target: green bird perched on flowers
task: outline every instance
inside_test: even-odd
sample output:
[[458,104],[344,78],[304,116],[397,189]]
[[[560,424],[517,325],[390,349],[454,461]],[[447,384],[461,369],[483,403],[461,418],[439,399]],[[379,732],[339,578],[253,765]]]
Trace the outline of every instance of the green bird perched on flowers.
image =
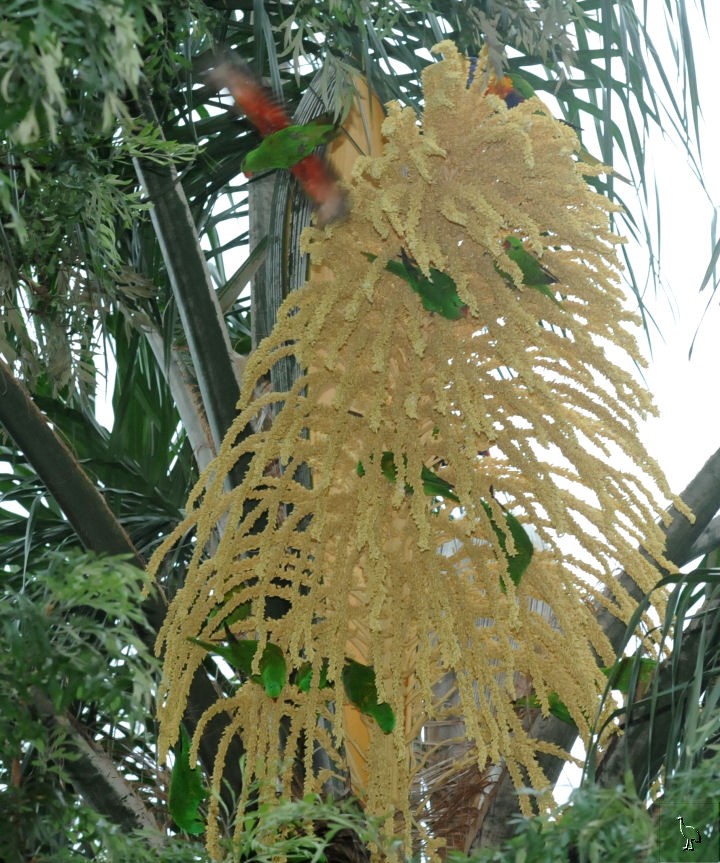
[[[450,320],[457,320],[468,315],[469,308],[459,297],[456,284],[450,276],[433,267],[429,267],[429,276],[426,276],[407,252],[401,248],[400,261],[393,259],[387,262],[385,266],[386,270],[406,282],[413,291],[418,295],[423,306],[426,310],[440,315]],[[364,252],[368,260],[374,261],[377,256]]]
[[[515,515],[501,506],[505,524],[498,524],[492,506],[482,498],[480,502],[507,562],[509,575],[514,584],[518,585],[529,565],[533,556],[534,550],[531,539]],[[454,490],[454,486],[429,468],[423,465],[420,477],[424,494],[433,498],[441,497],[459,504],[460,499]],[[391,451],[382,452],[380,464],[382,473],[391,483],[397,482],[398,472],[395,457]],[[359,477],[365,476],[365,469],[362,462],[358,462],[356,471]],[[404,490],[407,495],[414,494],[414,487],[406,482]],[[510,554],[508,550],[508,533],[515,548],[514,553]],[[506,586],[502,576],[500,582],[502,591],[506,592]],[[407,457],[403,454],[403,461],[407,466]]]
[[[517,237],[509,234],[503,242],[503,246],[509,258],[520,268],[523,277],[522,281],[523,285],[536,289],[552,299],[556,300],[553,290],[548,286],[558,282],[557,278],[545,268],[533,254],[526,249],[524,243]],[[509,278],[507,274],[500,271],[504,276]]]

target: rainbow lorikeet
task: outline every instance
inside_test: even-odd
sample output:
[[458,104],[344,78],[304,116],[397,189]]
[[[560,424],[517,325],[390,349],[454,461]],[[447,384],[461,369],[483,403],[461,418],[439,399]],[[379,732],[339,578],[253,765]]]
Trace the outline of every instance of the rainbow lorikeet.
[[[503,99],[509,109],[513,108],[530,98],[536,95],[535,90],[530,82],[522,76],[516,73],[510,73],[500,78],[492,78],[485,94],[494,94]],[[604,166],[603,162],[588,151],[578,138],[578,147],[575,152],[580,161],[593,167]],[[611,176],[625,183],[631,183],[629,179],[613,170]],[[559,121],[572,127],[580,135],[580,128],[565,120]]]
[[247,154],[241,166],[245,173],[283,168],[291,168],[308,156],[318,147],[334,135],[336,131],[334,125],[309,123],[304,125],[290,125],[270,134],[254,149]]
[[306,195],[316,205],[316,222],[321,227],[343,218],[349,211],[348,197],[329,162],[312,151],[332,133],[320,125],[293,126],[289,114],[247,66],[232,56],[224,59],[208,74],[208,80],[218,88],[225,87],[230,91],[238,111],[245,114],[264,140],[245,163],[249,172],[279,167],[289,168]]
[[493,94],[498,96],[504,100],[508,108],[512,108],[529,98],[535,95],[534,89],[530,83],[521,76],[514,73],[511,73],[500,78],[492,77],[485,94]]

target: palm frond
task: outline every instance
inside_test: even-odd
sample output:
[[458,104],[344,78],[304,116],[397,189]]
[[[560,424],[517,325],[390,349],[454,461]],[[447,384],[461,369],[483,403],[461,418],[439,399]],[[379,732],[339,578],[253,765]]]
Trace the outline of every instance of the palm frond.
[[[596,745],[590,749],[586,765],[587,779],[609,787],[621,780],[627,770],[631,771],[641,800],[658,778],[663,786],[670,782],[674,774],[692,769],[703,757],[720,732],[720,715],[717,711],[718,699],[717,675],[720,670],[720,569],[702,567],[687,575],[669,577],[659,582],[658,589],[671,588],[665,617],[659,625],[660,645],[667,655],[647,685],[643,669],[646,653],[638,647],[627,660],[628,683],[625,706],[614,713],[613,721],[621,721],[626,729],[624,735],[613,740],[608,752],[601,758]],[[647,596],[639,604],[637,621],[650,600]],[[608,684],[607,696],[613,684],[612,675]],[[631,642],[628,634],[625,647]]]

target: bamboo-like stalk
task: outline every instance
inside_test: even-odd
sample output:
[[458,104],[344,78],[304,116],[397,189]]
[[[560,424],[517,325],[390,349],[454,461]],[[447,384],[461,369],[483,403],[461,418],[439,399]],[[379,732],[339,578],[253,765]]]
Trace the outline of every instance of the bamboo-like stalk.
[[[215,446],[219,446],[234,417],[239,391],[232,363],[232,354],[228,334],[187,200],[179,177],[173,165],[158,165],[134,158],[137,176],[151,203],[151,217],[187,341],[202,400]],[[140,101],[147,119],[157,122],[151,100],[145,94]]]

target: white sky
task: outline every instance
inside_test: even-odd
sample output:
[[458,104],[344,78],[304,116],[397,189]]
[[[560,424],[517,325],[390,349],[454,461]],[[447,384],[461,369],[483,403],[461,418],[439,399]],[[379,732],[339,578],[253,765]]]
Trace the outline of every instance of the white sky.
[[[705,107],[700,139],[707,195],[701,188],[679,146],[674,146],[657,133],[653,135],[646,159],[657,175],[662,219],[661,271],[664,287],[659,293],[648,293],[645,300],[660,332],[651,332],[652,355],[645,349],[651,363],[645,378],[660,411],[660,417],[643,424],[642,435],[647,446],[663,467],[674,491],[681,491],[709,457],[720,445],[720,401],[716,383],[720,370],[720,290],[703,317],[710,295],[710,286],[701,294],[699,289],[711,252],[710,232],[714,209],[720,206],[720,163],[717,156],[720,137],[717,89],[717,49],[720,45],[720,2],[706,2],[709,36],[705,31],[701,16],[695,12],[691,17],[691,29],[694,41],[701,102]],[[655,31],[659,41],[665,28],[661,18]],[[687,355],[697,331],[692,358]],[[656,2],[655,6],[660,14],[665,4]],[[639,249],[633,258],[642,261]]]

